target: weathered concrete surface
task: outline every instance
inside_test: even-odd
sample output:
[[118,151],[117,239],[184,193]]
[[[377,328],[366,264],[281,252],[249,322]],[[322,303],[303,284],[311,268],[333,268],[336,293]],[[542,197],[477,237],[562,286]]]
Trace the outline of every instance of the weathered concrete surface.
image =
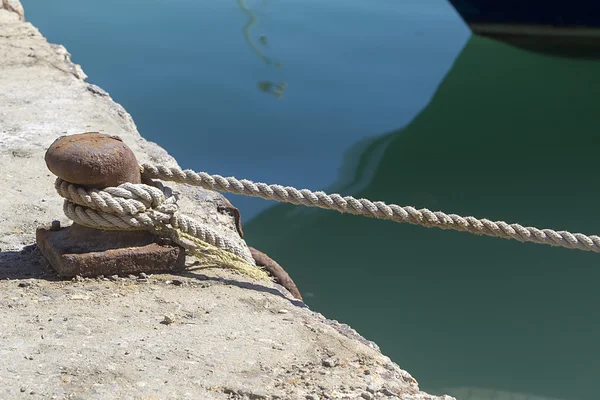
[[[50,271],[34,244],[35,228],[56,218],[67,224],[61,210],[61,199],[53,191],[53,179],[44,164],[44,150],[60,135],[94,130],[121,136],[141,160],[175,165],[164,150],[140,137],[130,116],[101,89],[86,83],[81,68],[70,63],[65,48],[49,45],[36,29],[14,13],[0,9],[0,166],[4,188],[0,201],[0,367],[0,399],[42,399],[306,399],[340,398],[437,399],[419,391],[415,380],[354,331],[309,310],[278,287],[218,268],[194,270],[178,275],[115,277],[61,281]],[[216,211],[222,201],[217,194],[174,185],[182,194],[181,209],[239,239],[232,215]]]

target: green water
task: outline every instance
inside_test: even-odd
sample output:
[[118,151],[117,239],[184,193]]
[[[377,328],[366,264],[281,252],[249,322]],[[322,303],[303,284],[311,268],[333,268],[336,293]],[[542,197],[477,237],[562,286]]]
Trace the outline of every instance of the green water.
[[[329,191],[400,204],[555,229],[598,234],[596,156],[600,147],[599,128],[600,62],[554,58],[517,49],[489,40],[469,36],[465,25],[445,1],[308,2],[150,1],[141,9],[134,0],[95,2],[23,0],[27,16],[52,42],[65,44],[93,81],[104,88],[133,115],[142,135],[163,145],[184,167],[243,178]],[[595,380],[600,371],[600,324],[598,320],[600,257],[596,254],[450,232],[235,197],[231,199],[242,211],[247,242],[277,259],[292,275],[310,307],[355,328],[416,377],[424,390],[454,394],[468,400],[536,399],[583,400],[598,398]]]
[[[289,270],[312,307],[354,326],[420,379],[425,388],[478,387],[566,399],[597,399],[595,381],[600,370],[600,322],[598,315],[600,273],[598,255],[393,223],[317,210],[298,210],[289,205],[269,209],[245,225],[249,242],[270,254]],[[600,63],[547,58],[480,38],[471,38],[428,106],[407,127],[380,137],[386,146],[366,186],[356,191],[342,191],[356,196],[536,226],[597,233],[600,221],[597,211],[598,185],[595,177],[600,138],[597,96],[600,92]],[[364,148],[355,173],[358,181],[377,146],[377,141]]]

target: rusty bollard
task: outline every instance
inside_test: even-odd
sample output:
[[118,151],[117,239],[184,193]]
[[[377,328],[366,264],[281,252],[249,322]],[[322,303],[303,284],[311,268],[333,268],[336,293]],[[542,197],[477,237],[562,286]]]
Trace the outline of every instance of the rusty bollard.
[[[166,272],[185,268],[185,254],[183,249],[178,246],[167,244],[161,239],[146,231],[108,231],[89,228],[74,223],[70,226],[61,228],[54,223],[52,227],[36,229],[36,238],[38,247],[57,273],[61,277],[111,275],[121,275]],[[132,151],[119,137],[93,132],[59,137],[47,150],[45,160],[49,170],[59,177],[69,182],[91,188],[101,189],[112,186],[117,186],[125,182],[142,183],[138,163]]]

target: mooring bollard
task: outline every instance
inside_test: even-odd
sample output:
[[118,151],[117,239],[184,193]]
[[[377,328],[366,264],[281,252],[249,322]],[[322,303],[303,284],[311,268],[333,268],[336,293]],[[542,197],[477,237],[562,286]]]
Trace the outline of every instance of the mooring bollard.
[[[43,254],[58,274],[64,277],[110,275],[124,275],[138,273],[166,272],[185,268],[185,252],[181,247],[163,243],[164,239],[158,237],[147,231],[108,231],[85,227],[74,223],[70,226],[56,229],[57,226],[37,229],[36,234],[37,243]],[[126,182],[141,183],[141,177],[138,163],[133,152],[119,137],[93,132],[59,137],[47,150],[45,158],[49,170],[65,181],[91,189],[100,189],[117,186]]]

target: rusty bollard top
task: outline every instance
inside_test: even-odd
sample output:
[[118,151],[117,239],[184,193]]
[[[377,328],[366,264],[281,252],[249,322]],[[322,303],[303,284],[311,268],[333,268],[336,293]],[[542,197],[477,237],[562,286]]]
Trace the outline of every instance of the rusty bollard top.
[[138,162],[133,152],[119,137],[93,132],[84,133],[58,137],[46,151],[45,159],[48,169],[57,176],[66,181],[92,188],[100,189],[111,186],[117,186],[126,182],[141,183],[141,177]]

